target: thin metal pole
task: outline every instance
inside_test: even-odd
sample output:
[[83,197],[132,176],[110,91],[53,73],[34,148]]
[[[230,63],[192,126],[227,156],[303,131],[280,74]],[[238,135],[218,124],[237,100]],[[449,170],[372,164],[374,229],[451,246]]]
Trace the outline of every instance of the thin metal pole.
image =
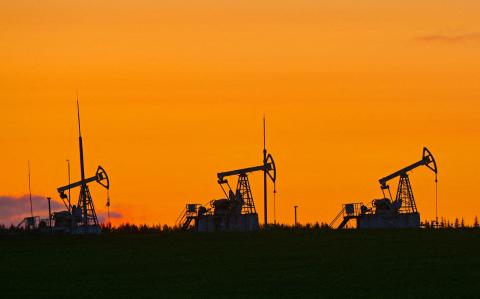
[[28,178],[29,196],[30,206],[31,214],[32,219],[33,217],[33,205],[32,201],[31,184],[31,173],[30,166],[30,162],[28,159]]
[[438,176],[436,173],[435,182],[436,193],[435,195],[436,199],[435,197],[435,204],[436,206],[435,205],[436,222],[436,226],[438,229]]
[[297,222],[298,224],[297,219],[297,210],[298,206],[296,204],[294,207],[294,219],[295,227],[297,227]]
[[263,153],[264,173],[264,226],[268,225],[268,217],[267,196],[267,160],[266,139],[266,124],[265,117],[264,115],[263,122],[263,137],[264,144]]
[[87,199],[86,200],[87,193],[87,187],[85,181],[84,159],[83,150],[83,143],[81,131],[80,111],[79,107],[78,94],[77,95],[77,110],[78,118],[79,140],[80,162],[81,177],[82,185],[81,190],[81,194],[84,222],[84,226],[87,227],[88,225],[88,220]]
[[111,227],[110,212],[110,202],[109,189],[107,189],[107,205],[106,203],[107,208],[108,222],[108,226]]
[[47,197],[48,203],[49,219],[49,223],[50,231],[52,231],[52,224],[51,219],[52,221],[51,208],[51,198],[49,197]]
[[276,193],[274,190],[273,198],[274,214],[274,224],[276,224]]
[[[70,166],[70,161],[69,159],[65,160],[67,161],[68,179],[68,185],[72,184],[71,183]],[[70,213],[71,211],[71,188],[68,188],[68,198],[69,208],[68,206]]]

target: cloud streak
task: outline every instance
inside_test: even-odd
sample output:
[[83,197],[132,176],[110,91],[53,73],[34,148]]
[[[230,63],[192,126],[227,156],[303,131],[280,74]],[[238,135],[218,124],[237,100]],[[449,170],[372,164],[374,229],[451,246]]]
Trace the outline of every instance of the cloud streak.
[[461,43],[465,43],[480,42],[480,33],[476,32],[472,32],[474,33],[456,34],[457,35],[449,34],[442,34],[428,35],[417,37],[416,40],[423,42],[435,43],[456,44]]
[[[97,215],[99,223],[107,223],[108,221],[108,216],[107,212],[100,212],[102,213],[97,213]],[[110,218],[112,221],[117,220],[123,218],[123,216],[121,213],[113,211],[110,211]]]
[[[24,218],[30,216],[30,208],[29,195],[16,196],[0,195],[0,223],[7,226],[19,224]],[[32,200],[34,216],[38,216],[41,218],[48,218],[48,202],[45,196],[36,195],[32,195]],[[66,210],[65,206],[59,201],[52,199],[51,202],[51,207],[52,213],[58,211]],[[108,221],[108,217],[107,212],[103,211],[99,212],[97,210],[97,216],[100,223]],[[110,217],[112,221],[123,218],[122,214],[115,211],[110,211]]]
[[[16,225],[26,217],[30,217],[30,208],[29,195],[14,196],[0,195],[0,223],[8,226],[12,224]],[[42,218],[48,218],[48,202],[45,196],[36,195],[32,195],[32,201],[34,216],[39,216]],[[51,202],[51,207],[52,211],[60,210],[65,208],[62,203],[59,202],[52,199]]]

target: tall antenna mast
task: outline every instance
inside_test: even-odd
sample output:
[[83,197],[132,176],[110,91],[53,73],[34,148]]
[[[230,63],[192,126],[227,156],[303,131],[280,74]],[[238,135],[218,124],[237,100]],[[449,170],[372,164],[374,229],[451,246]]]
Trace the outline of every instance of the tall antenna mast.
[[266,120],[265,115],[264,113],[263,120],[263,149],[265,153],[266,151]]
[[80,116],[79,99],[78,92],[76,93],[77,107],[77,112],[78,126],[79,136],[81,139],[81,125]]
[[83,142],[81,132],[80,110],[79,105],[78,92],[77,94],[77,114],[78,118],[79,140],[80,159],[81,179],[82,183],[81,192],[81,201],[83,211],[84,225],[87,226],[88,224],[88,219],[87,198],[86,199],[87,192],[87,186],[85,182],[84,158],[83,153]]
[[31,184],[31,175],[30,166],[30,162],[28,159],[28,179],[29,195],[30,206],[31,214],[32,219],[33,217],[33,205],[32,201]]
[[263,139],[264,143],[263,154],[264,174],[264,225],[266,226],[268,223],[268,219],[267,198],[267,160],[266,139],[266,121],[265,116],[264,114],[263,121]]

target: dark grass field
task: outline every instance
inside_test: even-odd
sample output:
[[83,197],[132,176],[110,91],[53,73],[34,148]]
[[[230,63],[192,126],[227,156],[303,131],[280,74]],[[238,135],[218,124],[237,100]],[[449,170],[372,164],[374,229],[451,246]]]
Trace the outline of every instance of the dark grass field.
[[476,298],[480,297],[480,230],[330,231],[266,231],[258,233],[229,233],[207,234],[181,233],[144,234],[116,234],[97,236],[0,236],[0,298],[163,298],[168,297],[191,298],[195,297],[248,298],[264,297],[307,298],[312,297],[335,298]]

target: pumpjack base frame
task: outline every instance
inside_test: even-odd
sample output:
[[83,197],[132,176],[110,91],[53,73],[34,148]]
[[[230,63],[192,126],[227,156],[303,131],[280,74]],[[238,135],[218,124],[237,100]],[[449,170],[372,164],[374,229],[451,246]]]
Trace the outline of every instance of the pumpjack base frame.
[[243,231],[257,231],[260,229],[258,217],[258,213],[250,213],[248,214],[226,215],[207,215],[199,216],[196,220],[196,231],[201,232],[210,232]]
[[401,213],[388,215],[376,214],[364,214],[356,217],[358,229],[389,229],[416,228],[420,228],[420,215],[417,211],[412,213]]

